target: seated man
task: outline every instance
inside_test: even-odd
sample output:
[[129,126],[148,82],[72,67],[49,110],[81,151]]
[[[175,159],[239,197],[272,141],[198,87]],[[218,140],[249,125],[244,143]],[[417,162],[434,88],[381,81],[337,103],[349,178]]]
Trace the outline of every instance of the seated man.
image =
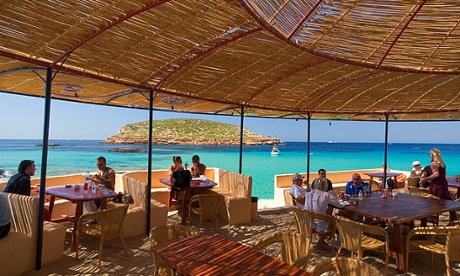
[[0,193],[0,239],[1,239],[8,235],[9,232],[11,227],[11,214],[10,209],[7,198],[6,197],[3,193]]
[[303,178],[299,173],[295,173],[292,177],[293,184],[292,185],[290,191],[291,196],[295,197],[296,205],[299,207],[304,207],[305,200],[305,196],[307,193],[311,191],[310,185],[305,181],[306,187],[307,188],[302,188],[302,178]]
[[105,157],[97,157],[97,161],[98,173],[92,176],[91,180],[109,189],[114,190],[115,188],[115,171],[111,168],[106,166],[106,161]]
[[353,173],[352,176],[352,180],[348,182],[347,181],[345,192],[345,194],[350,195],[358,195],[360,191],[361,191],[363,195],[365,194],[366,188],[370,196],[371,190],[370,184],[362,180],[362,179],[359,173]]
[[190,168],[190,170],[192,177],[200,177],[200,175],[204,175],[206,170],[206,166],[204,164],[200,163],[200,159],[198,155],[194,155],[192,158],[192,165]]
[[[326,214],[330,205],[339,208],[343,208],[344,204],[339,201],[333,194],[326,191],[328,187],[328,183],[326,178],[322,178],[317,181],[314,189],[309,193],[305,197],[305,203],[304,208],[307,210],[313,211],[318,213],[322,213]],[[315,220],[314,227],[317,231],[322,232],[326,232],[329,227],[329,222],[321,220]],[[330,246],[324,241],[325,235],[321,235],[316,245],[320,249],[327,250],[331,250]]]
[[314,189],[315,189],[315,186],[318,180],[322,179],[326,179],[327,181],[327,191],[331,191],[333,190],[333,186],[331,181],[330,180],[326,178],[326,170],[322,168],[318,170],[318,178],[314,179],[311,185],[311,188]]
[[22,160],[18,167],[18,172],[9,179],[3,191],[6,192],[18,194],[23,195],[30,196],[31,192],[31,185],[30,178],[35,174],[36,168],[34,161],[30,160]]

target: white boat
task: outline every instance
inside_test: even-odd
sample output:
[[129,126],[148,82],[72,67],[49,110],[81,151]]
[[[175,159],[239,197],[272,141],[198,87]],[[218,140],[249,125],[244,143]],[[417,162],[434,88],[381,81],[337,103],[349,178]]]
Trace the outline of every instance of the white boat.
[[279,154],[279,150],[277,146],[273,146],[272,150],[271,151],[271,155],[278,155]]

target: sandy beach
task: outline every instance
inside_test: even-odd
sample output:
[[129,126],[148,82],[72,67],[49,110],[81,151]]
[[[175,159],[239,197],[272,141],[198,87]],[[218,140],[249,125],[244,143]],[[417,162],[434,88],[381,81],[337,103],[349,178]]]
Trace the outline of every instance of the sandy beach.
[[[104,246],[101,268],[97,269],[99,239],[86,238],[81,241],[79,259],[75,259],[75,252],[70,252],[71,233],[69,231],[66,236],[66,246],[63,258],[56,262],[44,265],[40,271],[29,271],[21,275],[152,275],[154,268],[153,261],[150,251],[150,242],[147,236],[138,236],[125,239],[129,252],[129,257],[126,257],[123,251],[119,246],[119,242],[115,241],[111,247],[109,242]],[[250,246],[256,241],[267,234],[276,231],[284,231],[288,229],[292,218],[292,214],[290,208],[273,208],[259,210],[257,221],[242,225],[230,225],[221,223],[220,234],[228,238]],[[431,257],[429,253],[411,253],[409,273],[397,274],[394,259],[390,258],[389,275],[446,275],[444,256],[434,255],[434,264],[431,266]],[[383,273],[384,269],[383,254],[370,252],[366,252],[363,260],[375,266]],[[324,258],[334,257],[332,252],[314,249],[310,263],[314,265]],[[180,217],[176,211],[169,213],[168,223],[180,223]],[[446,224],[448,220],[448,213],[440,216],[441,224]],[[460,275],[460,268],[456,268],[452,271],[452,275]],[[349,257],[349,253],[343,253],[344,256]],[[295,231],[295,226],[290,229]],[[197,229],[192,227],[192,231]]]

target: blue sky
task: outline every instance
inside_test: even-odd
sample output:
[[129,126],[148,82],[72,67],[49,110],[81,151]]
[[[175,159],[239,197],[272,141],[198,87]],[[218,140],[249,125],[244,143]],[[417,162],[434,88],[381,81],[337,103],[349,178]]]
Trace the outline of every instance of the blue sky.
[[[148,111],[87,104],[83,104],[51,100],[50,139],[91,139],[102,140],[117,133],[122,125],[148,120]],[[0,139],[41,139],[43,135],[44,105],[44,99],[0,93],[0,112],[1,124]],[[311,141],[316,142],[330,141],[341,142],[384,142],[384,122],[352,122],[312,120],[311,127]],[[459,122],[418,122],[414,123],[402,122],[389,122],[389,141],[393,143],[458,143],[460,133]],[[307,120],[249,118],[245,118],[244,125],[250,130],[262,134],[280,139],[285,142],[296,141],[306,141],[307,125]],[[241,117],[218,116],[185,114],[170,112],[154,112],[154,119],[183,118],[193,118],[204,119],[239,125]]]

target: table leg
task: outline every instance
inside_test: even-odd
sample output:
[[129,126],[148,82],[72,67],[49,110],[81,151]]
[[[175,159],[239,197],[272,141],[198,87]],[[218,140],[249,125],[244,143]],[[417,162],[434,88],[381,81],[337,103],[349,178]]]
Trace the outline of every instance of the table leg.
[[188,207],[190,200],[191,196],[190,189],[183,188],[184,194],[184,196],[182,204],[182,218],[181,222],[184,226],[187,216],[188,218]]
[[76,251],[76,234],[78,223],[78,221],[80,217],[83,213],[83,202],[77,202],[76,205],[76,209],[74,225],[72,233],[72,239],[71,252]]
[[51,196],[50,199],[49,203],[49,207],[50,217],[52,217],[52,214],[54,206],[55,200],[55,196]]
[[394,224],[393,227],[393,246],[392,246],[395,257],[396,263],[396,269],[398,273],[402,273],[406,270],[405,263],[405,258],[403,240],[402,229],[400,224]]

